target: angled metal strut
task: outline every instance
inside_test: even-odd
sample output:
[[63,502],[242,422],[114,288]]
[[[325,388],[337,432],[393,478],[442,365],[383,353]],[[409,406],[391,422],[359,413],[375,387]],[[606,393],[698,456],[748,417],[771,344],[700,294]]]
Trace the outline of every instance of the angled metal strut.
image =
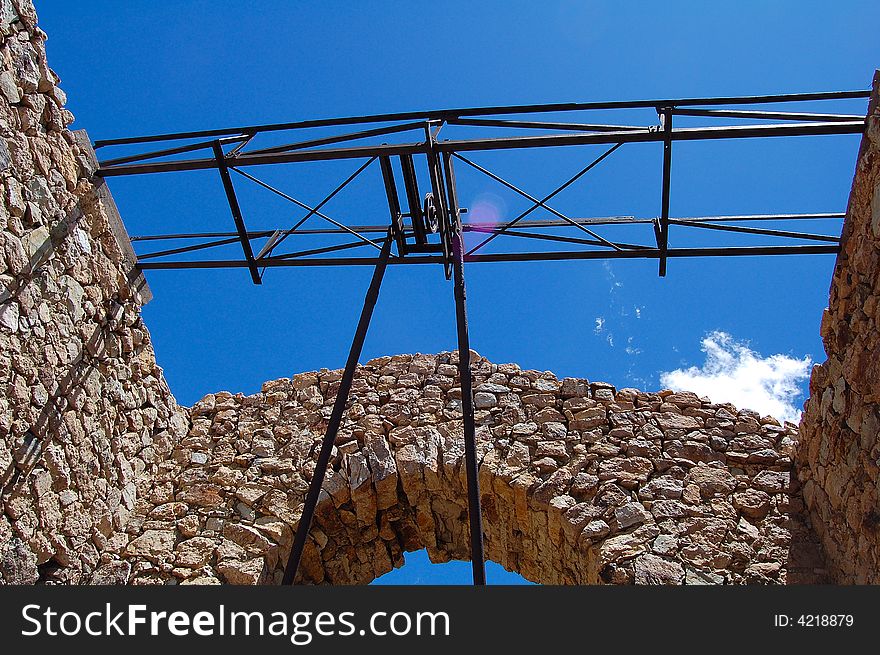
[[380,253],[367,294],[331,414],[318,457],[293,544],[284,573],[282,584],[289,585],[293,583],[298,570],[315,511],[332,450],[344,413],[356,369],[379,293],[381,284],[391,252],[392,236],[388,234]]

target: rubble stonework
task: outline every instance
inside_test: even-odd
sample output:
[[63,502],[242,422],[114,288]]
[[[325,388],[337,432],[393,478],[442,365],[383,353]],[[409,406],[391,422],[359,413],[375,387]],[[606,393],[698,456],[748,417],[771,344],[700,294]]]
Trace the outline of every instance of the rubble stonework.
[[[43,33],[37,26],[33,5],[27,0],[0,0],[0,331],[0,489],[3,511],[0,521],[0,582],[33,583],[41,579],[74,583],[91,581],[94,570],[128,545],[127,526],[142,486],[188,427],[187,415],[177,406],[155,361],[148,333],[140,318],[141,293],[128,282],[129,270],[113,232],[88,157],[66,126],[73,120],[55,74],[46,65]],[[126,580],[124,568],[116,579]]]
[[802,440],[798,458],[799,473],[807,506],[820,536],[835,580],[842,583],[880,583],[880,437],[880,266],[880,105],[878,101],[879,73],[875,77],[866,130],[862,140],[842,235],[842,250],[838,256],[832,279],[829,304],[822,318],[821,331],[828,361],[814,368],[801,428]]
[[[555,584],[627,583],[658,584],[780,583],[814,579],[821,560],[799,519],[799,499],[790,493],[790,469],[797,438],[796,426],[685,393],[649,393],[535,371],[494,364],[473,353],[477,441],[487,557],[533,581]],[[192,427],[154,477],[152,489],[141,497],[128,531],[138,535],[121,555],[132,567],[131,583],[279,583],[342,371],[322,371],[266,383],[261,393],[251,396],[211,393],[191,408]],[[301,569],[303,582],[342,584],[365,583],[403,563],[403,552],[426,547],[433,561],[469,558],[469,542],[457,354],[384,356],[358,368],[346,417],[337,440]],[[802,550],[791,556],[792,530]]]
[[[268,584],[279,581],[342,373],[324,370],[266,383],[258,395],[210,394],[190,409],[178,407],[158,366],[139,309],[149,294],[132,262],[129,245],[86,140],[66,129],[72,120],[56,75],[47,67],[42,33],[30,0],[0,0],[0,437],[0,583],[183,584]],[[537,583],[673,584],[827,582],[821,551],[807,521],[801,491],[829,554],[834,581],[877,581],[878,364],[876,358],[880,220],[880,119],[874,116],[864,140],[823,333],[830,360],[814,372],[800,446],[797,427],[687,393],[650,393],[494,363],[473,354],[478,450],[487,555]],[[426,548],[434,561],[469,558],[469,547],[457,354],[382,357],[359,367],[300,571],[303,583],[365,583],[401,564],[404,551]],[[790,473],[797,453],[800,475]]]

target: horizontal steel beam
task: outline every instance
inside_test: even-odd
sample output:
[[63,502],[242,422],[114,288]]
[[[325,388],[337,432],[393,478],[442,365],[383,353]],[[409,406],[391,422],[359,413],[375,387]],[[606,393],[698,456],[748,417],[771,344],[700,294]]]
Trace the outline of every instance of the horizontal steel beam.
[[[575,145],[654,142],[663,142],[667,136],[661,131],[637,130],[639,131],[529,136],[445,141],[437,144],[440,151],[448,152],[488,151],[492,150]],[[681,128],[672,130],[670,137],[672,141],[686,141],[728,139],[828,135],[861,134],[865,126],[864,121],[844,122],[757,125]]]
[[416,111],[310,120],[282,123],[243,126],[99,140],[94,143],[95,148],[110,146],[185,139],[216,137],[234,134],[267,132],[306,128],[325,127],[410,120],[447,120],[451,118],[484,116],[595,110],[695,106],[739,105],[869,98],[871,90],[719,97],[711,98],[694,98],[542,104],[484,107],[454,108],[429,111]]
[[[657,259],[661,255],[657,248],[641,250],[625,250],[513,253],[476,254],[466,257],[465,261],[472,263],[613,259]],[[667,258],[760,256],[775,255],[803,255],[836,254],[839,250],[838,246],[805,245],[801,246],[765,246],[667,249]],[[266,267],[309,266],[356,266],[360,265],[375,266],[377,258],[349,258],[293,259],[268,258],[260,260],[259,265]],[[240,260],[214,260],[207,261],[151,262],[138,263],[138,268],[145,270],[236,268],[248,268],[248,262]],[[412,256],[390,260],[389,265],[422,264],[443,264],[445,259],[435,256]]]
[[[670,221],[704,222],[767,221],[826,220],[844,219],[845,213],[829,213],[733,215],[694,217],[682,217],[670,218]],[[137,235],[130,238],[132,242],[140,241],[179,240],[205,238],[220,238],[238,236],[236,232],[208,232],[204,233],[185,233],[161,235]],[[655,218],[639,218],[631,216],[610,216],[608,217],[574,218],[572,220],[582,225],[614,225],[651,224]],[[550,219],[548,220],[523,220],[516,224],[519,229],[533,229],[571,227],[566,221]],[[300,236],[334,234],[348,234],[348,232],[337,228],[298,229],[292,236]],[[351,229],[361,233],[386,233],[388,225],[351,225]],[[463,231],[485,232],[490,229],[495,229],[499,225],[492,223],[464,223],[462,227]],[[271,236],[276,230],[248,231],[249,238],[259,238]]]
[[403,124],[361,131],[353,133],[320,138],[250,151],[246,154],[253,155],[290,151],[344,142],[376,136],[382,136],[417,129],[424,129],[424,122],[411,122]]
[[749,226],[729,225],[714,223],[680,220],[670,220],[670,224],[680,225],[680,226],[748,234],[780,237],[836,243],[840,242],[840,236],[824,235],[784,230],[757,228]]
[[[545,234],[538,232],[527,232],[517,229],[506,229],[502,232],[492,227],[481,227],[468,230],[470,232],[493,234],[500,236],[520,237],[521,238],[585,245],[602,246],[607,245],[608,241],[602,241],[591,239]],[[651,249],[651,246],[647,246],[614,241],[613,245],[620,249]]]
[[[227,158],[227,164],[230,168],[254,165],[275,164],[308,161],[321,161],[379,157],[385,155],[412,154],[424,153],[426,149],[423,143],[409,143],[330,149],[307,150],[256,155],[240,155]],[[194,159],[165,162],[157,162],[99,168],[96,174],[104,177],[113,176],[166,172],[201,170],[216,168],[216,162],[211,159]]]
[[839,122],[864,121],[865,117],[854,115],[827,114],[817,113],[791,112],[776,112],[744,110],[710,109],[684,108],[673,108],[671,114],[689,116],[712,117],[783,120],[822,122]]
[[240,242],[240,237],[236,234],[235,236],[176,248],[146,253],[137,253],[138,260],[141,261],[179,254],[185,254],[191,252],[228,245],[234,243]]
[[[196,143],[155,151],[111,159],[101,162],[101,166],[110,166],[132,163],[150,159],[187,153],[205,149],[212,149],[217,140],[209,140]],[[237,143],[244,144],[251,138],[247,135],[239,135],[241,136],[223,138],[219,140],[221,144]]]
[[[614,132],[586,133],[443,141],[434,146],[441,152],[460,152],[576,145],[652,142],[662,141],[667,137],[662,132],[645,129]],[[823,135],[861,134],[864,130],[864,121],[839,122],[705,127],[676,129],[671,132],[672,141],[681,141]],[[377,157],[387,155],[427,153],[428,147],[423,143],[407,143],[328,149],[309,150],[251,155],[245,154],[227,158],[227,165],[236,167],[309,161],[319,161]],[[217,162],[212,158],[99,167],[97,174],[105,177],[151,173],[209,169],[217,167]]]
[[448,120],[449,125],[479,126],[488,127],[526,129],[563,130],[572,131],[603,132],[616,132],[629,130],[650,129],[646,126],[620,125],[591,124],[556,122],[522,121],[503,119],[457,118]]

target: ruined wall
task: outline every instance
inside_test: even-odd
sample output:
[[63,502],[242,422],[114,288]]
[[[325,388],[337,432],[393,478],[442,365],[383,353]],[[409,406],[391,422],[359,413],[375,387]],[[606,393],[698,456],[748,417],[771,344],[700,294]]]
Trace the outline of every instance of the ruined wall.
[[[791,493],[789,472],[797,438],[796,428],[726,404],[713,404],[690,393],[648,393],[570,378],[560,381],[549,372],[525,371],[512,364],[496,365],[474,354],[476,421],[487,557],[534,581],[557,584],[624,583],[712,584],[816,581],[822,562],[801,521],[799,499]],[[269,382],[254,397],[219,393],[207,396],[192,408],[192,427],[153,480],[153,489],[142,497],[130,531],[141,531],[122,555],[133,564],[132,584],[279,582],[342,371],[322,371]],[[357,370],[349,408],[337,442],[301,570],[303,581],[342,584],[367,582],[401,564],[403,551],[426,548],[434,562],[469,558],[457,353],[436,355],[403,355],[372,360]]]
[[113,556],[129,543],[125,530],[143,484],[187,427],[187,417],[176,405],[158,368],[139,310],[145,292],[125,255],[118,225],[113,225],[107,192],[92,180],[90,154],[65,127],[72,121],[57,77],[46,65],[43,33],[36,25],[36,16],[30,0],[0,0],[0,303],[0,489],[3,513],[0,523],[0,582],[31,583],[41,579],[68,582],[126,580],[128,566]]
[[880,583],[880,438],[880,256],[880,106],[878,102],[879,74],[875,74],[874,89],[868,113],[867,129],[862,141],[842,236],[842,250],[837,259],[831,286],[829,305],[822,318],[821,331],[828,361],[814,368],[801,429],[802,441],[798,456],[799,473],[806,503],[825,549],[834,579],[841,583]]

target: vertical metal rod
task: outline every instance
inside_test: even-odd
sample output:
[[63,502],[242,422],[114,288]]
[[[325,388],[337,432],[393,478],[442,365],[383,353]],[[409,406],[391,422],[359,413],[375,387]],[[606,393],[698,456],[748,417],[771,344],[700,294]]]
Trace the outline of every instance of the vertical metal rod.
[[446,182],[447,204],[448,212],[446,218],[447,227],[454,233],[463,231],[460,217],[460,210],[457,195],[457,189],[451,153],[443,153],[443,166]]
[[392,166],[390,157],[383,156],[379,158],[380,166],[389,206],[392,233],[397,243],[398,251],[398,255],[403,256],[406,254],[406,244],[403,224],[401,218],[401,210]]
[[672,107],[664,107],[660,109],[660,114],[664,136],[661,203],[659,257],[659,275],[665,278],[667,266],[667,259],[669,224],[670,187],[672,147]]
[[378,297],[381,284],[391,252],[392,235],[389,230],[378,259],[366,297],[331,414],[300,519],[292,548],[287,563],[282,582],[283,586],[292,584],[296,576],[309,532],[334,443],[340,426],[358,362],[371,319]]
[[[449,262],[452,258],[450,239],[450,233],[447,227],[447,204],[445,196],[444,178],[437,149],[437,144],[432,135],[428,126],[426,126],[426,143],[429,147],[426,154],[433,199],[439,216],[439,232],[444,259]],[[444,265],[446,278],[449,279],[452,272],[450,266]]]
[[422,216],[421,198],[419,192],[417,179],[412,155],[408,154],[399,155],[405,187],[411,222],[415,238],[417,244],[423,245],[427,243]]
[[454,280],[454,290],[456,310],[461,391],[467,480],[468,503],[473,581],[475,585],[486,585],[485,562],[477,459],[476,455],[475,426],[468,326],[466,306],[466,294],[463,265],[464,261],[462,235],[460,231],[456,231],[452,237]]
[[261,284],[261,279],[244,222],[225,159],[221,143],[218,139],[212,145],[214,155],[234,221],[253,282],[257,285]]

